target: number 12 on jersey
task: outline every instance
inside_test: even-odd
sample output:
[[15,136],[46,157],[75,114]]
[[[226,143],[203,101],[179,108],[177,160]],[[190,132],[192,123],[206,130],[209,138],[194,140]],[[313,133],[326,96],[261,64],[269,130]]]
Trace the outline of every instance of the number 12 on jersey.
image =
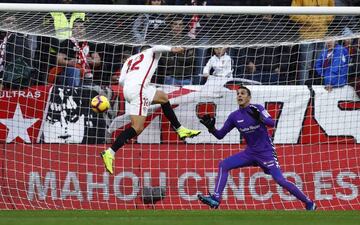
[[138,70],[139,68],[138,64],[142,62],[144,58],[144,56],[145,55],[141,54],[140,55],[133,60],[134,59],[129,60],[127,64],[128,68],[126,73],[128,73],[135,70]]

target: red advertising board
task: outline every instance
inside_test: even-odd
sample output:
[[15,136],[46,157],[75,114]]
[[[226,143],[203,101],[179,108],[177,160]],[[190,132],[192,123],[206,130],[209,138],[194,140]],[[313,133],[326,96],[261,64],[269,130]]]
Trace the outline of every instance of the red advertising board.
[[[3,148],[1,157],[2,167],[0,208],[7,209],[135,209],[143,208],[170,209],[204,209],[208,208],[196,201],[196,195],[212,190],[219,160],[239,151],[242,146],[236,145],[224,145],[220,147],[215,145],[131,145],[116,154],[115,173],[112,177],[105,172],[99,153],[106,146],[72,145],[41,145],[11,144]],[[320,209],[329,210],[360,209],[358,189],[360,185],[359,173],[359,164],[360,146],[355,144],[325,144],[306,146],[277,146],[277,150],[281,167],[287,177],[301,187],[304,192],[317,202]],[[232,170],[221,207],[223,209],[303,209],[302,204],[281,188],[257,167]],[[164,186],[166,191],[166,197],[154,205],[144,205],[141,199],[143,186]]]

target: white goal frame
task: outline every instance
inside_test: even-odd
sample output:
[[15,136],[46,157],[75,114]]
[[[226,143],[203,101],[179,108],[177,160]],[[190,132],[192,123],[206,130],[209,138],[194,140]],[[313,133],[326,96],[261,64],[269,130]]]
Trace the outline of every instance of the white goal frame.
[[258,6],[256,7],[250,6],[177,6],[169,5],[155,6],[123,5],[100,5],[60,4],[30,4],[8,3],[0,3],[0,11],[28,11],[47,12],[51,11],[58,12],[68,12],[81,11],[88,12],[111,13],[153,13],[176,14],[248,14],[259,15],[264,14],[293,15],[297,14],[310,15],[360,15],[360,7],[303,7],[273,6],[269,7],[265,6]]

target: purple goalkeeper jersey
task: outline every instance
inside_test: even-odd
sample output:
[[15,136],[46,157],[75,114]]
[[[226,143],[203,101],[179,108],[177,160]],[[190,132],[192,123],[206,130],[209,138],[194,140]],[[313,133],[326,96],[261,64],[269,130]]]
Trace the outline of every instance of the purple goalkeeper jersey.
[[266,126],[274,127],[274,122],[269,113],[265,110],[263,106],[256,104],[251,104],[259,109],[261,118],[263,122],[256,121],[250,114],[253,114],[252,110],[248,106],[244,108],[240,108],[229,115],[222,128],[218,130],[213,131],[212,133],[217,139],[221,139],[235,127],[236,127],[245,139],[248,147],[245,150],[254,153],[262,153],[267,152],[271,153],[275,150],[271,139],[268,133]]

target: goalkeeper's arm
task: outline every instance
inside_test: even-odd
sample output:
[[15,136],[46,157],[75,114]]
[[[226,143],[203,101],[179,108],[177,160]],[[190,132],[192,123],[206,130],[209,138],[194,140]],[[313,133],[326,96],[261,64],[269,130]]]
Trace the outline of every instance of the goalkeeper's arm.
[[208,131],[212,134],[218,139],[220,140],[221,139],[234,128],[234,125],[230,117],[226,120],[223,127],[219,130],[218,131],[215,127],[215,123],[216,121],[215,117],[211,117],[209,114],[205,114],[200,120],[201,123],[208,128]]
[[249,107],[251,111],[249,112],[248,110],[248,112],[254,119],[260,123],[264,123],[266,125],[270,127],[274,127],[275,126],[275,122],[274,121],[271,117],[269,113],[260,105],[256,105],[250,104]]

